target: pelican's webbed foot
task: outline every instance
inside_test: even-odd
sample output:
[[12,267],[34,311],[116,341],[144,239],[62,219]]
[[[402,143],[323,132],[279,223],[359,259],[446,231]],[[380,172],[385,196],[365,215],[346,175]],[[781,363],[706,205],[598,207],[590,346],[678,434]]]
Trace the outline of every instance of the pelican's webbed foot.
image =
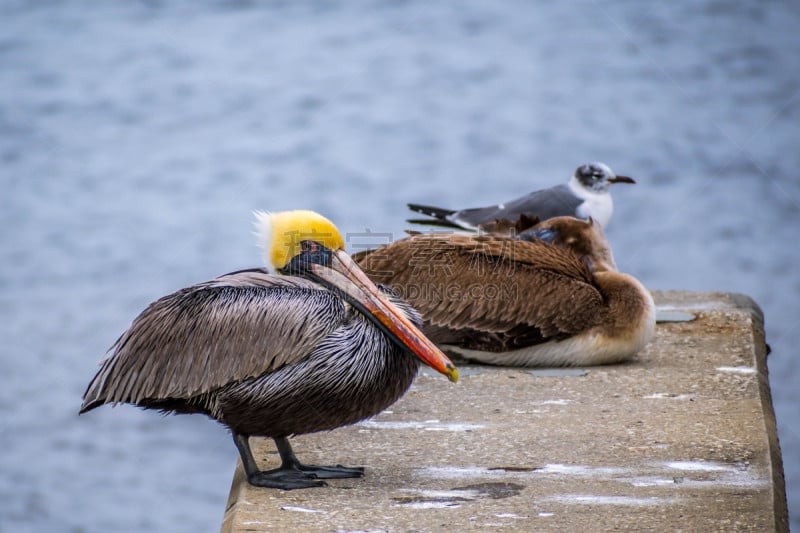
[[249,483],[255,486],[288,490],[328,486],[325,482],[299,470],[279,468],[267,471],[257,471],[246,474]]
[[282,461],[281,469],[293,469],[318,479],[332,479],[355,478],[363,477],[365,470],[361,467],[345,467],[341,465],[331,466],[305,465],[301,463],[294,454],[287,438],[274,438],[274,440]]
[[361,467],[345,467],[341,465],[331,466],[306,465],[299,462],[294,454],[288,441],[285,437],[274,438],[282,463],[279,468],[266,471],[262,471],[258,469],[250,448],[248,436],[234,433],[233,438],[241,457],[245,473],[250,484],[257,486],[289,490],[327,486],[323,479],[362,478],[365,470]]

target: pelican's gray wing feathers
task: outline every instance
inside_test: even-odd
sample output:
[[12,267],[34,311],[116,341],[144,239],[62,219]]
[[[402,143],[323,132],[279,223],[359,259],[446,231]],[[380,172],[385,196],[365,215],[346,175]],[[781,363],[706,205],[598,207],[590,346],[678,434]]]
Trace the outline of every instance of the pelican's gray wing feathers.
[[131,326],[116,342],[84,395],[83,412],[103,403],[138,403],[149,398],[189,398],[232,383],[264,374],[301,359],[342,322],[346,311],[344,303],[329,291],[308,280],[270,275],[260,269],[233,273],[177,291],[154,302],[134,320]]

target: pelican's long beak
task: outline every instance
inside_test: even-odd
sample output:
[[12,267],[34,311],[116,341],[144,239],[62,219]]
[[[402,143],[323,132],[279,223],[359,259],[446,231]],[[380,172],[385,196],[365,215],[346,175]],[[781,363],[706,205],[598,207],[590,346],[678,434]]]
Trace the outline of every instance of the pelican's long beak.
[[309,266],[314,275],[346,293],[350,299],[360,305],[378,323],[405,348],[413,353],[433,369],[447,376],[450,381],[457,382],[459,372],[446,355],[437,347],[381,293],[377,287],[343,250],[333,252],[329,268],[315,263]]
[[628,183],[635,184],[636,182],[633,178],[626,176],[615,176],[615,177],[608,180],[609,182],[614,183]]

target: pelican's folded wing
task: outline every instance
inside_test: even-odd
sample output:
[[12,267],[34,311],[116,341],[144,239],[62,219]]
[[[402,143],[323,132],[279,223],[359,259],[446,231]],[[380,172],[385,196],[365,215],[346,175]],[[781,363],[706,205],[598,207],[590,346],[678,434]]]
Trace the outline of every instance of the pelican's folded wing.
[[270,275],[260,269],[237,272],[186,288],[155,301],[136,318],[130,327],[116,342],[84,395],[82,412],[103,403],[138,403],[149,398],[187,398],[210,391],[230,383],[260,375],[303,358],[344,319],[345,307],[338,298],[318,285],[304,279]]

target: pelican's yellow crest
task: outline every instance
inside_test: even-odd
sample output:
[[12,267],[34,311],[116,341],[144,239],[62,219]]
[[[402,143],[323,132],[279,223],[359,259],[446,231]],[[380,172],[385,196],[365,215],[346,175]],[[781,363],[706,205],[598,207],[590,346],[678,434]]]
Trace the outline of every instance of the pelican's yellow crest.
[[304,240],[312,240],[321,244],[332,250],[345,249],[344,241],[339,231],[333,223],[325,217],[315,212],[307,210],[296,210],[273,213],[255,211],[257,235],[265,257],[268,269],[273,273],[287,264],[290,260],[301,252],[301,247],[300,243]]

